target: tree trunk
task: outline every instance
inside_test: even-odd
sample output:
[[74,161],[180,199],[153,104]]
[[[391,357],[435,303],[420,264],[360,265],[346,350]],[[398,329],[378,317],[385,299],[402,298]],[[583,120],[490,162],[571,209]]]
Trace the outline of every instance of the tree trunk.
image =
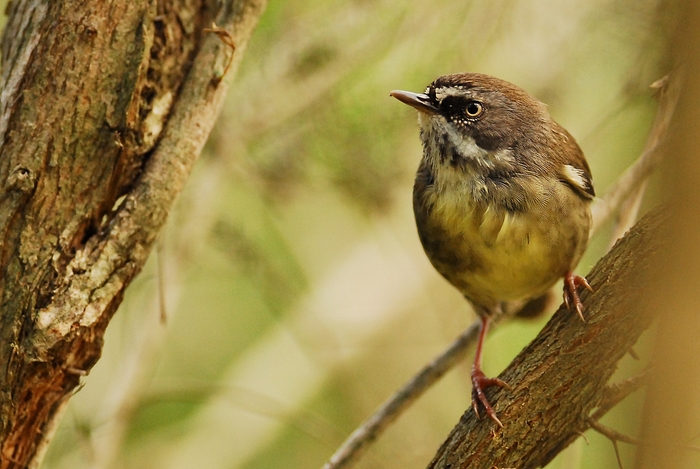
[[[64,405],[79,382],[100,357],[103,334],[129,283],[141,269],[173,203],[204,144],[222,104],[226,89],[223,79],[230,58],[236,66],[267,1],[263,0],[233,0],[226,2],[186,0],[116,0],[95,2],[90,0],[15,0],[8,9],[9,17],[2,41],[2,68],[0,104],[0,340],[0,375],[0,468],[37,467]],[[205,29],[214,22],[229,31],[236,50]]]

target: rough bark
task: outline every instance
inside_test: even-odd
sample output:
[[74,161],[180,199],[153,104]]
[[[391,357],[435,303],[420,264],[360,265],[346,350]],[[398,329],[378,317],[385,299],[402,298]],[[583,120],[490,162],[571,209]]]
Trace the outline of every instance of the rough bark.
[[[90,0],[19,0],[12,3],[2,41],[2,68],[0,104],[0,383],[0,468],[37,466],[60,412],[79,380],[99,359],[104,331],[131,280],[139,272],[218,115],[227,87],[221,76],[232,53],[236,66],[265,4],[265,0],[245,0],[209,3],[204,0],[116,0],[95,2]],[[216,36],[203,30],[214,22],[230,31],[236,47],[235,53]]]
[[489,388],[487,394],[505,427],[499,429],[489,418],[478,420],[471,409],[466,411],[428,467],[433,469],[482,468],[513,468],[524,469],[542,467],[586,430],[626,393],[625,387],[634,387],[628,382],[620,388],[609,381],[617,365],[651,323],[653,318],[651,308],[644,307],[647,300],[647,287],[663,244],[663,211],[657,210],[644,218],[599,262],[587,277],[595,293],[583,292],[587,322],[583,323],[577,315],[563,308],[558,311],[533,342],[520,353],[499,377],[511,385],[513,389]]

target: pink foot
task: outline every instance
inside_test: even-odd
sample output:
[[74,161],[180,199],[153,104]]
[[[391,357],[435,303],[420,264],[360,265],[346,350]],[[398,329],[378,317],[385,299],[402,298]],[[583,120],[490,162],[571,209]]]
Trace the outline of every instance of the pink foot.
[[472,406],[477,417],[477,418],[481,418],[479,414],[478,407],[479,401],[483,406],[487,415],[497,424],[503,429],[503,425],[488,401],[483,390],[490,386],[497,386],[510,388],[507,383],[497,378],[487,378],[481,369],[474,366],[472,368],[471,379],[473,387],[472,392]]
[[573,305],[582,321],[586,322],[583,313],[584,307],[580,299],[577,289],[579,286],[583,286],[591,292],[594,292],[592,288],[584,277],[576,275],[571,272],[567,272],[564,277],[564,290],[563,294],[564,302],[569,310]]

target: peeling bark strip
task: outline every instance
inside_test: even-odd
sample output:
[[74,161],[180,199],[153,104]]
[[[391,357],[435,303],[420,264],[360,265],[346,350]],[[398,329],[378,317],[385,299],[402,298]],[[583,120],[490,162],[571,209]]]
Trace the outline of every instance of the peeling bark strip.
[[464,414],[428,467],[434,469],[490,469],[494,467],[526,469],[542,467],[590,427],[590,417],[600,418],[610,407],[605,405],[615,387],[609,380],[621,360],[651,323],[653,314],[645,303],[645,290],[659,260],[663,236],[663,211],[657,210],[642,219],[596,266],[587,277],[596,293],[592,295],[584,291],[587,323],[583,322],[574,314],[562,307],[529,346],[520,353],[499,377],[511,385],[513,390],[489,388],[489,398],[505,425],[503,429],[496,428],[488,419],[478,420],[470,409]]
[[217,38],[202,31],[213,22],[231,31],[236,45],[235,66],[266,4],[264,0],[225,1],[218,12],[209,9],[207,0],[14,0],[2,40],[2,68],[0,104],[0,468],[38,466],[57,415],[84,373],[99,359],[104,331],[126,288],[145,262],[153,243],[204,144],[222,104],[226,86],[216,65],[230,52]]

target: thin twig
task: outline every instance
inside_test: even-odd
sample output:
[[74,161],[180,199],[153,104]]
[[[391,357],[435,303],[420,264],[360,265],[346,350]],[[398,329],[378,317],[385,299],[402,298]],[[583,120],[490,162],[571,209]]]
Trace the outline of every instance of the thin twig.
[[619,469],[624,469],[618,447],[617,441],[622,441],[628,443],[638,443],[633,438],[620,434],[609,428],[604,426],[598,422],[606,413],[632,393],[645,385],[648,381],[648,369],[639,374],[618,383],[608,385],[604,391],[601,402],[593,413],[583,423],[583,427],[573,432],[584,438],[587,444],[588,442],[583,432],[592,428],[610,439],[613,445],[616,455]]
[[[659,106],[643,152],[636,161],[620,176],[612,187],[607,192],[604,199],[595,201],[592,208],[593,216],[592,233],[596,232],[618,209],[633,193],[642,186],[653,171],[659,164],[661,160],[660,144],[664,139],[679,96],[681,75],[680,70],[672,75],[668,75],[652,84],[651,88],[656,90],[659,97]],[[624,232],[628,229],[621,226],[615,230]],[[623,217],[628,223],[636,217]]]
[[466,352],[467,347],[475,340],[479,326],[479,320],[469,326],[454,342],[401,388],[389,399],[368,419],[352,433],[326,464],[323,469],[337,469],[350,467],[366,450],[372,442],[376,440],[383,430],[417,399],[434,383],[461,360]]
[[628,354],[635,360],[639,361],[640,359],[639,355],[637,353],[634,349],[635,348],[631,348],[628,350]]
[[595,411],[590,417],[593,421],[597,421],[620,402],[635,391],[647,384],[649,378],[648,369],[639,374],[618,383],[612,384],[607,386],[602,399]]
[[223,79],[226,75],[232,65],[235,52],[236,48],[235,42],[233,36],[225,28],[219,27],[213,22],[211,28],[203,28],[203,32],[208,33],[212,33],[216,35],[225,45],[229,47],[230,51],[225,68],[219,79]]
[[646,189],[648,185],[648,180],[644,180],[629,196],[620,206],[612,232],[610,236],[610,240],[608,246],[609,251],[617,240],[623,237],[626,232],[633,226],[636,221]]
[[590,443],[586,436],[584,435],[586,434],[580,431],[576,431],[575,433],[576,433],[581,437],[582,437],[586,444],[586,445],[590,445]]
[[[596,431],[607,438],[612,442],[615,452],[619,468],[624,469],[620,455],[617,441],[639,446],[645,444],[644,441],[619,432],[591,418],[589,418],[587,422],[590,428]],[[685,445],[679,444],[677,448],[700,452],[700,447],[692,445]]]
[[619,446],[618,448],[617,440],[611,440],[613,445],[618,465],[619,469],[624,469],[619,451]]
[[618,447],[617,441],[621,441],[633,444],[637,444],[639,442],[637,440],[620,433],[610,428],[599,423],[594,421],[590,421],[589,423],[592,428],[608,438],[612,442],[616,456],[619,469],[624,469]]
[[641,440],[637,439],[621,433],[598,422],[591,419],[588,423],[592,429],[605,436],[612,441],[621,441],[627,443],[636,445],[641,444]]
[[[617,443],[618,441],[634,445],[644,445],[645,441],[623,434],[592,419],[589,419],[588,423],[591,429],[596,431],[610,440],[614,446],[619,468],[623,469],[622,461],[621,460]],[[700,447],[692,445],[678,444],[677,448],[700,452]]]

